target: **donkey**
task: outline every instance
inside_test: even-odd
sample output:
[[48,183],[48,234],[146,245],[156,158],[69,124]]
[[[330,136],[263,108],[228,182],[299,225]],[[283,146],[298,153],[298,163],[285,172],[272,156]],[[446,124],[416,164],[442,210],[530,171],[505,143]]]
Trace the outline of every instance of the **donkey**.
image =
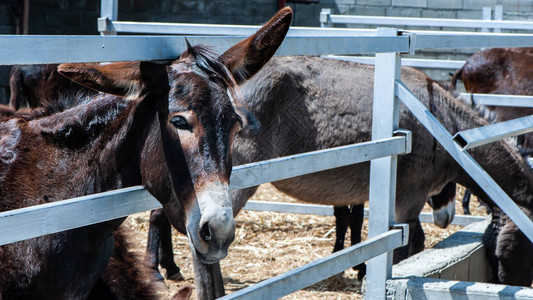
[[[371,136],[371,115],[373,88],[373,66],[337,61],[314,57],[289,57],[274,59],[257,75],[242,88],[242,93],[252,111],[263,125],[261,132],[257,133],[256,138],[237,140],[235,144],[235,161],[241,163],[296,153],[295,149],[303,151],[339,146],[341,141],[360,142],[369,140]],[[428,198],[443,190],[444,186],[451,182],[459,183],[484,199],[489,199],[486,195],[409,112],[402,104],[400,110],[400,128],[411,130],[413,135],[412,153],[398,157],[397,196],[395,217],[397,222],[408,223],[410,228],[410,244],[394,252],[396,262],[423,249],[423,244],[413,240],[420,211]],[[338,205],[363,204],[368,198],[368,184],[369,162],[279,181],[273,183],[278,189],[301,200],[317,203]],[[515,146],[505,140],[472,149],[471,154],[505,190],[524,211],[531,213],[532,207],[533,177],[529,168]],[[409,68],[402,68],[402,80],[447,129],[452,133],[462,130],[487,125],[488,121],[480,117],[477,112],[455,98],[422,72]],[[498,240],[492,259],[499,263],[494,280],[509,284],[522,284],[507,274],[524,274],[518,265],[510,264],[506,259],[519,251],[528,251],[533,248],[530,243],[520,240],[521,234],[511,222],[494,235],[488,231],[486,236],[497,236]],[[248,196],[254,192],[254,188],[238,191],[234,200],[234,211],[242,208]],[[518,248],[505,249],[505,244],[499,242],[502,237],[510,237],[521,241]],[[339,184],[325,187],[319,183],[333,180]],[[532,277],[525,273],[525,278]],[[511,241],[511,245],[519,245]]]
[[[475,53],[468,59],[461,69],[454,74],[452,80],[451,89],[455,88],[457,80],[463,81],[466,90],[470,93],[505,94],[518,95],[533,95],[533,72],[531,68],[533,65],[533,47],[525,47],[523,48],[495,48],[485,49]],[[520,107],[488,106],[487,108],[494,112],[495,121],[498,122],[504,121],[533,114],[533,109]],[[533,137],[530,133],[519,137],[519,145],[524,155],[531,155],[533,152]]]
[[[304,151],[339,146],[340,141],[360,142],[369,140],[371,135],[371,118],[373,75],[373,66],[329,60],[315,57],[274,58],[265,68],[242,88],[243,95],[252,111],[263,125],[262,130],[252,139],[238,139],[235,145],[235,161],[242,163],[297,153],[293,150]],[[413,242],[419,212],[428,198],[442,190],[451,181],[465,186],[484,199],[489,199],[485,194],[434,139],[402,105],[400,113],[400,127],[413,131],[413,152],[398,158],[398,170],[396,222],[409,223],[411,244],[394,252],[396,262],[423,249],[423,243]],[[293,178],[272,183],[280,190],[302,200],[315,203],[339,205],[361,204],[368,199],[368,185],[369,163],[356,165]],[[524,211],[531,212],[533,177],[527,165],[514,146],[504,140],[470,150],[472,154]],[[410,68],[402,68],[402,80],[451,132],[487,125],[488,122],[421,72]],[[516,265],[507,263],[505,258],[520,250],[528,251],[532,248],[530,242],[522,242],[518,248],[506,249],[504,244],[497,243],[492,259],[499,263],[494,280],[509,284],[521,284],[508,275],[516,270],[518,274],[524,274]],[[234,210],[240,210],[255,188],[237,191],[234,198]],[[514,229],[512,223],[497,233],[497,237],[509,236],[518,239],[522,234]],[[333,181],[339,183],[325,187],[319,183]],[[488,231],[486,236],[494,236]],[[333,124],[344,124],[339,127]]]
[[[4,211],[129,186],[143,184],[161,203],[171,223],[187,232],[195,259],[202,264],[214,264],[226,256],[228,247],[233,240],[235,224],[228,185],[232,164],[232,146],[235,135],[248,124],[246,115],[240,107],[236,85],[254,74],[269,60],[283,40],[290,24],[292,11],[288,8],[281,11],[254,35],[235,45],[219,57],[202,46],[189,47],[179,58],[168,65],[145,62],[121,63],[102,66],[94,64],[65,64],[59,66],[58,72],[89,88],[112,95],[100,95],[64,111],[38,110],[25,116],[16,116],[0,123],[0,210]],[[11,244],[0,247],[0,297],[5,298],[30,299],[36,298],[57,299],[86,299],[105,268],[113,250],[112,232],[124,219],[114,220]]]
[[60,75],[57,70],[58,64],[47,64],[45,65],[20,65],[13,66],[10,72],[10,77],[9,81],[10,89],[10,94],[9,107],[15,110],[25,106],[32,108],[43,106],[49,103],[55,103],[61,94],[70,92],[74,90],[86,93],[95,93],[94,91],[84,87]]

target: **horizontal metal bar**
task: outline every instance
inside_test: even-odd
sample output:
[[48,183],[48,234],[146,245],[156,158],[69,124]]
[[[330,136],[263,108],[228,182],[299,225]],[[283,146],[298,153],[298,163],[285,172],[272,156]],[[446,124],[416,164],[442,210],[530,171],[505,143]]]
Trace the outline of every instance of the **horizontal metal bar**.
[[401,17],[362,16],[354,15],[329,15],[332,23],[371,25],[388,25],[397,28],[400,26],[415,26],[419,27],[423,26],[432,27],[445,27],[468,28],[493,28],[519,30],[533,30],[533,22],[525,21],[482,20],[468,19],[436,18],[423,18]]
[[[429,48],[471,48],[492,47],[533,46],[531,39],[533,35],[529,34],[520,36],[515,34],[508,34],[482,33],[455,32],[409,31],[422,36],[422,40],[415,43],[416,49]],[[260,28],[259,26],[225,25],[215,25],[203,24],[130,22],[114,21],[116,30],[121,32],[175,34],[208,35],[250,35]],[[308,37],[341,36],[346,37],[350,36],[375,35],[376,30],[362,29],[330,28],[300,27],[291,27],[288,33],[287,37]],[[465,20],[473,24],[478,24],[479,29],[479,22],[499,22],[503,24],[508,24],[510,26],[515,23],[519,24],[524,23],[528,26],[533,27],[533,22]],[[435,19],[439,22],[447,24],[454,24],[462,20],[450,19]],[[453,37],[459,35],[456,45],[453,44]],[[391,24],[383,24],[396,27],[402,25],[393,23]],[[369,51],[362,51],[360,52],[349,52],[352,53],[369,53]],[[418,18],[398,18],[409,20]],[[402,49],[395,52],[405,52]],[[378,18],[389,18],[387,17],[375,17]],[[530,38],[529,42],[526,38]],[[335,52],[338,54],[342,52]]]
[[219,299],[248,299],[252,300],[263,299],[276,299],[313,284],[361,263],[369,259],[402,246],[402,240],[403,234],[402,230],[391,230],[373,238],[345,249],[341,250],[330,255],[261,282],[249,287],[240,290]]
[[405,36],[383,37],[385,36],[338,36],[320,37],[290,36],[285,38],[284,42],[276,53],[276,55],[312,55],[335,54],[352,54],[375,53],[393,52],[406,53],[410,52],[410,46],[409,37]]
[[442,49],[457,48],[510,47],[533,47],[533,34],[509,34],[495,33],[473,32],[432,31],[406,31],[406,33],[414,34],[413,45],[414,49]]
[[[401,58],[401,65],[404,66],[424,68],[450,69],[460,69],[465,63],[465,61],[459,60],[447,60],[429,59],[403,58]],[[346,56],[330,55],[326,55],[325,58],[329,58],[339,60],[348,61],[367,64],[374,64],[375,58],[370,56]]]
[[[493,284],[481,282],[474,282],[454,280],[448,280],[424,277],[410,276],[407,278],[396,278],[387,282],[388,291],[387,295],[389,299],[440,299],[444,300],[457,299],[482,300],[533,300],[533,289],[529,287],[505,285],[501,284]],[[449,274],[449,269],[445,269],[448,271],[443,273]],[[404,295],[409,295],[409,297],[404,298]],[[463,276],[467,275],[458,275],[458,277]]]
[[263,183],[281,180],[310,173],[317,172],[367,161],[378,158],[406,152],[407,146],[411,142],[408,138],[401,136],[344,146],[310,152],[267,160],[238,166],[234,167],[230,180],[230,189],[240,189],[258,185]]
[[475,105],[480,104],[484,105],[497,106],[525,107],[533,107],[533,96],[513,95],[487,94],[469,93],[461,93],[460,95],[466,100]]
[[[111,21],[116,32],[139,33],[185,35],[209,35],[247,36],[253,34],[262,27],[261,26],[241,25],[202,24],[182,23],[137,22],[118,21]],[[362,29],[336,28],[302,27],[291,26],[286,36],[329,36],[349,36],[376,35],[376,30]],[[105,27],[101,27],[98,31],[104,31]]]
[[[19,64],[39,64],[50,63],[116,61],[159,60],[175,59],[187,48],[184,37],[156,36],[44,36],[0,35],[0,65]],[[188,41],[192,44],[209,44],[226,49],[243,39],[238,37],[191,37]]]
[[132,214],[162,207],[158,201],[146,190],[140,186],[127,188],[60,201],[13,210],[0,213],[0,245],[2,245],[40,236],[98,223],[127,216]]
[[[254,201],[252,200],[247,202],[243,209],[253,211],[265,211],[283,213],[305,214],[327,216],[334,216],[333,206],[329,205],[304,204],[298,203],[267,202],[263,201]],[[465,226],[477,222],[485,220],[485,217],[460,215],[455,215],[451,225],[458,225]],[[425,223],[433,223],[433,214],[424,212],[419,215],[420,222]],[[364,217],[368,218],[369,213],[368,209],[364,209]]]
[[503,122],[501,122],[481,127],[458,132],[453,137],[454,141],[458,143],[464,149],[468,149],[486,144],[500,140],[509,137],[527,133],[533,131],[533,115],[524,117]]
[[[0,245],[47,234],[59,232],[126,216],[131,214],[161,207],[158,201],[154,198],[142,187],[129,188],[44,204],[0,213]],[[396,154],[405,152],[406,144],[410,139],[402,136],[389,139],[328,149],[234,167],[231,179],[231,189],[237,189],[257,185],[262,183],[351,164],[386,155]],[[256,179],[244,178],[248,176],[260,176]],[[286,172],[279,171],[286,168]]]
[[333,216],[333,206],[329,205],[304,204],[298,203],[269,202],[263,201],[251,201],[246,201],[246,205],[242,209],[253,211],[265,211],[283,213],[305,214],[327,216]]
[[[449,224],[452,225],[466,226],[468,225],[485,220],[485,217],[468,215],[459,215],[455,214],[453,221]],[[434,223],[433,217],[433,213],[420,213],[419,217],[419,221],[422,223]]]
[[[46,36],[0,35],[0,65],[81,62],[155,60],[162,60],[175,59],[186,49],[185,38],[174,36]],[[305,55],[344,54],[386,52],[409,52],[409,37],[383,37],[375,36],[337,37],[287,37],[275,55]],[[220,53],[226,50],[245,37],[213,36],[188,36],[187,38],[192,45],[205,44],[211,46]]]
[[446,129],[416,97],[403,83],[398,81],[396,84],[396,94],[422,124],[458,163],[470,176],[486,193],[513,221],[528,238],[531,241],[533,241],[533,223],[529,218],[512,200],[502,189],[470,155],[468,152],[462,150],[460,146],[454,142],[452,136]]

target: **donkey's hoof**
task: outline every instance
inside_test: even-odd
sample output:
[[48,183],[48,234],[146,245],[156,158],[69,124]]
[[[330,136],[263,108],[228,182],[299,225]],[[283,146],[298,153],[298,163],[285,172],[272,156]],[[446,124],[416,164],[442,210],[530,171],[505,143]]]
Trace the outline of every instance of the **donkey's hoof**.
[[152,275],[154,281],[164,281],[164,278],[159,271],[160,270],[153,270]]
[[358,271],[357,276],[358,281],[362,281],[363,279],[366,274],[366,264],[363,263],[359,265],[353,267],[353,270]]
[[166,277],[168,280],[179,281],[183,281],[184,279],[184,278],[179,270],[175,273],[168,273],[167,272]]

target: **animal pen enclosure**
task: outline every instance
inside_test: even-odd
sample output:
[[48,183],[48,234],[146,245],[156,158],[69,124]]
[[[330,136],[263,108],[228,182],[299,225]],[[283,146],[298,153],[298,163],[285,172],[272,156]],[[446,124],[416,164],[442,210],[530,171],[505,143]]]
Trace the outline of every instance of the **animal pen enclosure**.
[[[408,234],[404,225],[394,223],[394,193],[396,170],[396,155],[410,153],[411,135],[398,129],[398,99],[404,102],[420,121],[443,145],[453,156],[517,224],[528,237],[533,241],[533,225],[511,200],[442,126],[399,80],[400,54],[412,52],[424,48],[533,46],[533,35],[527,34],[408,32],[391,29],[368,30],[316,28],[293,28],[276,55],[311,55],[377,53],[375,77],[380,79],[380,86],[374,91],[373,136],[369,142],[286,157],[234,167],[231,179],[231,189],[238,189],[309,173],[371,160],[370,215],[369,239],[365,242],[261,283],[226,296],[225,299],[277,298],[333,275],[370,258],[366,294],[369,299],[385,298],[385,281],[392,276],[392,250],[406,244]],[[184,37],[164,36],[0,36],[0,65],[75,62],[97,62],[175,59],[185,48]],[[158,203],[140,186],[6,212],[0,213],[0,244],[4,244],[100,222],[159,207]],[[480,144],[494,139],[494,135],[505,138],[522,126],[510,121],[493,129],[474,138],[465,133],[457,133],[467,142]],[[218,50],[225,50],[242,37],[211,37],[191,36],[187,38],[192,45],[202,43],[216,46]],[[112,21],[116,14],[116,1],[102,1],[102,18],[98,22],[110,33],[120,25]],[[243,28],[237,35],[248,33],[257,28]],[[221,30],[236,30],[230,27]]]

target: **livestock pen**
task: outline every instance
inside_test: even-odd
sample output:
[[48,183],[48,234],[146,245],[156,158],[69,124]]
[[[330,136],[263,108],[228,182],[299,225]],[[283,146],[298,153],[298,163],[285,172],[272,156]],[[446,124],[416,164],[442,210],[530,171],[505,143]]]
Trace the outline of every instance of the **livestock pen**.
[[[450,135],[446,132],[398,79],[400,53],[409,53],[421,48],[456,47],[480,47],[533,46],[533,35],[450,33],[418,33],[400,32],[394,29],[366,30],[366,34],[356,30],[310,29],[315,36],[290,34],[276,55],[309,55],[367,53],[376,53],[376,76],[382,85],[374,92],[374,122],[381,125],[375,127],[372,141],[364,143],[234,167],[231,180],[231,188],[236,189],[364,161],[372,160],[370,199],[370,237],[367,241],[249,288],[233,293],[225,298],[251,299],[258,297],[277,298],[333,275],[368,259],[379,256],[370,260],[366,296],[372,299],[385,298],[385,281],[392,276],[391,251],[407,243],[406,227],[394,222],[394,192],[396,168],[396,155],[410,152],[410,133],[397,131],[398,96],[428,128],[471,175],[519,226],[529,238],[533,240],[533,228],[530,221]],[[73,62],[95,62],[175,59],[185,48],[183,37],[131,36],[0,36],[0,65]],[[127,189],[62,201],[0,214],[0,236],[2,244],[96,223],[159,207],[158,203],[140,186]],[[223,50],[238,41],[239,37],[196,37],[188,37],[190,44],[204,43],[214,45]],[[509,136],[501,132],[515,130],[516,124],[507,123],[488,133],[498,132],[498,136]],[[493,140],[493,135],[471,140],[467,135],[462,135],[464,140],[478,143]],[[112,7],[114,1],[104,1],[102,17],[109,17],[107,7]]]

